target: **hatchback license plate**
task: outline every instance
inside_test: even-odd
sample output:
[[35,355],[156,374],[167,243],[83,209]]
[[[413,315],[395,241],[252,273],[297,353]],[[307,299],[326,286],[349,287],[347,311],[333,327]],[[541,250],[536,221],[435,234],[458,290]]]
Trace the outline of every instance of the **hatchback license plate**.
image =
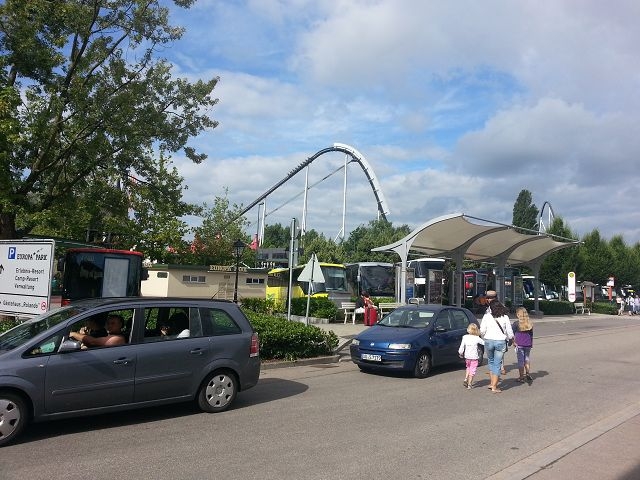
[[375,361],[380,362],[382,361],[381,356],[382,355],[375,355],[363,353],[362,355],[361,353],[361,359],[364,360]]

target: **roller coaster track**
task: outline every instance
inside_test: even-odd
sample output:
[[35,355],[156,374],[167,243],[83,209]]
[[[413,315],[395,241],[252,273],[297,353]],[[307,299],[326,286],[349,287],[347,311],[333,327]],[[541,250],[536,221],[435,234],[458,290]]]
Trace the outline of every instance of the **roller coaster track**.
[[[544,232],[546,233],[551,226],[553,220],[555,216],[551,203],[547,201],[545,201],[542,206],[539,217],[538,226],[538,232],[540,233]],[[547,206],[547,212],[548,220],[546,226],[543,220],[543,215],[545,210],[545,206]]]
[[241,211],[236,218],[240,217],[257,205],[272,193],[319,157],[326,153],[333,152],[341,152],[351,157],[349,163],[354,162],[358,163],[364,172],[376,198],[378,212],[381,218],[385,219],[389,212],[386,202],[379,183],[372,168],[366,160],[364,156],[354,148],[345,144],[335,143],[330,147],[322,149],[302,162],[288,173],[286,177],[281,180],[252,202]]

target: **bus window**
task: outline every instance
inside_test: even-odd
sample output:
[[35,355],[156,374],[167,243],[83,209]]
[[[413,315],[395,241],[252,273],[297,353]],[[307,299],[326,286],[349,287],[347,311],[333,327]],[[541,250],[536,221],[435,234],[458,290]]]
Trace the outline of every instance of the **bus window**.
[[[312,296],[319,297],[327,297],[339,306],[342,301],[348,301],[350,297],[346,285],[345,265],[320,262],[319,264],[322,271],[325,282],[314,282],[312,286]],[[266,298],[278,301],[287,301],[287,295],[289,283],[289,268],[275,268],[268,273],[266,292]],[[309,290],[309,282],[304,282],[297,280],[304,267],[304,265],[299,265],[293,268],[292,281],[292,287],[291,298],[300,298],[306,296]]]
[[140,296],[142,273],[142,263],[143,257],[141,253],[123,250],[92,248],[74,248],[67,251],[65,256],[63,280],[63,306],[75,300],[90,298],[136,296]]

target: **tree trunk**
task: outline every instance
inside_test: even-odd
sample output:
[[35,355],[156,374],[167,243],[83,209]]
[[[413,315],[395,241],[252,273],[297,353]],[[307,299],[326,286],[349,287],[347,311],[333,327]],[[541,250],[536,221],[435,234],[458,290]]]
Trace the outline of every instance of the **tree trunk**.
[[0,239],[5,240],[11,239],[15,239],[16,235],[15,214],[11,213],[0,213]]

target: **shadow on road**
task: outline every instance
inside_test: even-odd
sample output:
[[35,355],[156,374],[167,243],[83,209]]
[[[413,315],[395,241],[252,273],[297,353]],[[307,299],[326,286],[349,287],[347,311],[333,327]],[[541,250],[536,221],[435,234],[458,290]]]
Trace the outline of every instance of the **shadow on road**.
[[277,378],[267,378],[265,379],[260,379],[259,383],[253,388],[241,393],[236,400],[236,408],[245,407],[258,404],[270,402],[300,394],[308,390],[308,385],[299,382]]
[[[82,416],[61,420],[30,424],[13,444],[23,444],[43,439],[88,431],[96,431],[110,428],[141,424],[194,415],[203,414],[193,401],[175,404],[144,408],[112,413],[87,416]],[[264,379],[251,389],[239,393],[230,411],[246,408],[252,405],[273,401],[302,393],[308,389],[307,385],[292,381],[279,379]]]

